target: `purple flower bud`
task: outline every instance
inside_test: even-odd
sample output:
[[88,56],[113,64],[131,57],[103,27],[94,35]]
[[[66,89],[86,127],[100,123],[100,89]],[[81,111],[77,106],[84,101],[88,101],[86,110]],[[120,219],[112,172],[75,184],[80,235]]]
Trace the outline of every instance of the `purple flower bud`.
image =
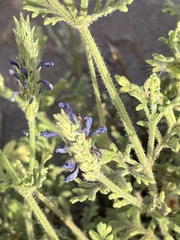
[[23,68],[22,66],[21,71],[25,76],[27,79],[28,77],[28,73],[26,69],[27,68]]
[[32,103],[34,100],[34,96],[30,96],[29,103],[29,104],[33,104]]
[[19,70],[19,66],[17,62],[10,58],[9,61],[11,65],[15,65]]
[[90,130],[92,126],[93,120],[91,117],[88,116],[84,118],[86,127],[85,132],[86,136],[89,136]]
[[27,82],[28,81],[23,81],[23,84],[24,90],[27,90],[28,87]]
[[14,91],[16,92],[13,92],[11,99],[12,103],[13,102],[15,101],[15,97],[21,93],[18,91]]
[[49,90],[53,90],[53,85],[47,80],[39,80],[38,83],[43,83],[47,85],[49,89]]
[[63,153],[61,154],[66,153],[68,152],[68,149],[66,147],[62,148],[58,146],[57,146],[55,150],[55,153]]
[[41,131],[40,136],[42,136],[46,138],[50,138],[60,136],[60,134],[55,132],[53,132]]
[[39,63],[38,68],[43,66],[50,67],[54,66],[54,62],[47,62],[43,61]]
[[65,183],[68,183],[74,180],[77,176],[79,171],[79,167],[76,167],[75,171],[69,175],[69,176],[65,178]]
[[18,79],[20,79],[18,75],[14,70],[10,69],[9,70],[9,74],[14,77]]
[[97,134],[99,134],[103,133],[107,131],[107,128],[105,127],[99,127],[99,128],[90,133],[89,137],[91,137]]
[[71,122],[75,123],[75,117],[71,107],[70,106],[67,102],[61,102],[57,105],[61,108],[65,108],[66,112],[67,113],[69,117]]
[[68,169],[68,171],[73,172],[75,170],[76,164],[74,160],[75,159],[70,159],[66,161],[63,167],[66,169]]

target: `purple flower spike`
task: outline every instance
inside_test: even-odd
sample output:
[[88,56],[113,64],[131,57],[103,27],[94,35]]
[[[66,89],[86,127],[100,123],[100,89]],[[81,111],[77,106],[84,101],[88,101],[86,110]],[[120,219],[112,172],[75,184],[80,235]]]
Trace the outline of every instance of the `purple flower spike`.
[[57,146],[55,150],[55,153],[63,153],[61,154],[66,153],[68,152],[68,149],[66,147],[62,148],[58,146]]
[[9,61],[11,65],[15,65],[19,70],[19,66],[17,62],[10,58]]
[[70,106],[67,102],[61,102],[57,105],[61,108],[65,108],[66,112],[67,113],[69,117],[71,122],[75,123],[75,117],[71,107]]
[[87,117],[84,118],[86,127],[85,132],[86,136],[89,136],[90,130],[92,126],[93,121],[92,117],[87,116]]
[[14,91],[16,92],[13,92],[11,99],[12,103],[13,102],[15,101],[15,97],[21,93],[18,91]]
[[65,178],[65,183],[68,183],[74,180],[77,176],[79,172],[79,167],[76,167],[75,171],[69,175],[69,176]]
[[100,127],[94,131],[91,133],[90,133],[89,137],[91,137],[97,134],[99,134],[103,133],[107,131],[107,128],[105,127]]
[[53,85],[47,80],[39,80],[38,83],[43,83],[47,85],[49,89],[49,90],[53,90]]
[[70,159],[66,161],[63,167],[66,169],[68,169],[68,171],[73,172],[75,170],[76,164],[74,160],[75,159]]
[[41,131],[40,136],[47,138],[50,138],[60,136],[60,134],[55,132],[53,132]]
[[23,68],[22,66],[21,71],[25,76],[27,79],[28,77],[28,73],[26,69],[27,68]]
[[47,62],[43,61],[39,63],[38,68],[43,66],[50,67],[54,66],[54,62]]
[[10,69],[9,70],[9,74],[14,77],[18,79],[20,79],[18,75],[14,70]]

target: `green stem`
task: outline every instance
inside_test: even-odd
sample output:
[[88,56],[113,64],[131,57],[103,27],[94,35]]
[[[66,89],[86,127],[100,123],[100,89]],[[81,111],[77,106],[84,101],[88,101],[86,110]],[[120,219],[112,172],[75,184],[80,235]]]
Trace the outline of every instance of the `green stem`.
[[93,57],[98,69],[107,90],[112,100],[112,102],[116,108],[119,116],[123,123],[131,141],[134,147],[136,153],[139,159],[139,160],[146,169],[148,165],[150,167],[147,159],[139,139],[134,128],[130,119],[121,100],[117,91],[115,87],[102,57],[99,51],[97,46],[94,41],[93,37],[92,37],[88,27],[81,27],[83,28],[79,28],[79,31],[83,41],[85,45],[87,45],[89,49],[90,55],[91,53]]
[[31,175],[33,175],[33,173],[35,165],[35,120],[31,120],[33,121],[29,121],[29,131],[30,137],[29,135],[30,140],[29,145],[30,143],[30,157],[29,170]]
[[176,119],[173,109],[171,109],[168,111],[169,112],[165,114],[165,119],[166,117],[167,121],[169,128],[170,128],[174,125],[176,124]]
[[97,180],[101,182],[111,190],[109,191],[111,191],[115,193],[119,194],[120,197],[123,198],[129,202],[129,204],[130,204],[137,207],[142,210],[142,207],[143,205],[140,200],[137,199],[137,198],[126,192],[120,188],[105,176],[103,173],[99,172],[97,178]]
[[[65,6],[58,1],[56,0],[51,0],[49,3],[48,1],[47,8],[52,9],[52,15],[53,13],[56,17],[58,15],[59,17],[64,19],[64,21],[71,25],[73,25],[72,21],[72,17],[70,12],[67,10]],[[26,9],[26,7],[23,8]]]
[[[94,91],[96,101],[100,123],[101,126],[106,126],[105,117],[104,118],[104,113],[101,102],[101,98],[99,89],[96,76],[93,60],[91,55],[88,49],[88,46],[85,46],[85,49],[87,58],[90,71],[92,83]],[[109,149],[109,140],[107,134],[105,134],[104,144],[105,148]]]
[[180,233],[180,227],[175,223],[169,220],[169,218],[164,216],[156,211],[155,211],[150,214],[150,215],[156,219],[158,223],[162,223],[164,228],[166,224],[167,227],[168,225],[168,229],[170,228],[175,231],[175,232]]
[[4,167],[8,174],[12,179],[14,185],[17,185],[20,181],[20,179],[19,179],[17,174],[7,158],[6,158],[1,150],[0,151],[0,161],[3,167]]
[[155,150],[153,156],[154,154],[153,158],[154,162],[155,160],[160,153],[163,147],[165,147],[166,142],[171,138],[174,133],[174,128],[172,127],[173,128],[169,129],[162,140],[157,146]]
[[163,235],[164,240],[173,240],[174,238],[170,236],[170,234],[168,232],[169,227],[167,225],[160,221],[158,221],[159,226],[161,230],[161,234]]
[[43,195],[38,191],[36,191],[36,196],[47,206],[64,222],[71,230],[75,235],[79,237],[79,239],[85,240],[89,240],[88,239],[80,229],[69,219],[64,215],[60,209],[59,209],[50,201]]
[[87,15],[88,9],[89,0],[81,0],[81,8],[80,15]]
[[24,216],[26,227],[26,229],[28,240],[35,240],[34,232],[33,230],[32,215],[32,210],[31,210],[29,205],[25,199],[24,200]]
[[43,213],[34,199],[32,195],[26,195],[25,198],[26,200],[29,204],[34,213],[37,218],[38,222],[41,224],[45,231],[48,235],[50,239],[54,240],[58,240],[59,239],[55,231],[48,221],[44,214]]
[[102,5],[102,0],[97,0],[96,3],[95,10],[94,8],[94,13],[97,13],[100,9]]
[[153,157],[154,149],[154,144],[156,133],[156,124],[155,126],[154,121],[150,121],[149,124],[150,125],[149,130],[149,137],[148,144],[147,157],[150,163],[153,163],[154,161]]

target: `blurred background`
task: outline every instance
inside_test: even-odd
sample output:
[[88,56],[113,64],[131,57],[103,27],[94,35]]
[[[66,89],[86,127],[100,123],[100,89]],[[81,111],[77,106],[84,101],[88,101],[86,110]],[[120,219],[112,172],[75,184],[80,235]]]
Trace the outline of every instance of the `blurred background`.
[[[171,54],[167,46],[158,40],[159,36],[167,37],[169,30],[174,29],[177,23],[177,19],[162,12],[162,10],[165,0],[152,0],[148,1],[140,0],[134,0],[134,3],[129,6],[129,13],[124,13],[116,12],[110,16],[101,19],[91,26],[92,33],[100,49],[109,69],[113,75],[117,74],[126,76],[130,81],[141,85],[149,75],[152,70],[144,60],[150,59],[153,53],[161,53],[168,57]],[[83,74],[88,76],[89,74],[83,50],[77,35],[73,30],[68,28],[65,24],[57,24],[53,27],[49,26],[43,26],[43,20],[39,17],[32,20],[32,25],[38,25],[42,26],[38,37],[46,40],[43,50],[43,55],[42,60],[47,61],[53,61],[56,65],[51,69],[43,69],[42,74],[42,78],[50,80],[53,83],[57,83],[60,78],[68,79],[72,75],[80,78]],[[12,78],[9,74],[10,65],[8,59],[11,58],[16,59],[18,54],[15,42],[13,31],[14,23],[13,16],[18,18],[21,11],[27,16],[27,12],[23,10],[23,0],[0,0],[0,72],[4,77],[6,85],[15,91],[16,87]],[[23,130],[27,129],[26,122],[22,112],[18,108],[16,103],[0,98],[0,149],[10,140],[23,135]],[[93,4],[94,0],[90,0],[90,4]]]

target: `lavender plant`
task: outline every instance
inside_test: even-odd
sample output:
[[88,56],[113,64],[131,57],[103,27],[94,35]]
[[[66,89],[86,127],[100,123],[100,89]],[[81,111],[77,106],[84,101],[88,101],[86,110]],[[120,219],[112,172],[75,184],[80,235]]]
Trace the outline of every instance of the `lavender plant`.
[[[174,32],[170,31],[168,39],[160,39],[172,49],[173,57],[168,57],[158,54],[153,55],[154,59],[147,62],[152,66],[153,72],[141,87],[131,83],[123,76],[111,76],[88,27],[96,20],[117,10],[126,12],[128,4],[132,3],[132,0],[97,0],[94,6],[93,12],[89,13],[89,0],[81,0],[80,5],[70,0],[59,1],[55,0],[25,0],[25,9],[33,12],[33,17],[43,15],[45,24],[55,24],[59,21],[63,21],[78,31],[83,43],[90,71],[99,117],[100,127],[93,129],[93,118],[85,113],[76,113],[68,102],[62,101],[58,102],[59,113],[54,114],[55,125],[38,114],[42,93],[41,84],[45,84],[49,90],[53,90],[53,86],[48,80],[39,78],[41,67],[53,67],[53,62],[42,61],[37,40],[34,39],[34,28],[30,28],[29,17],[25,20],[21,13],[19,21],[15,18],[15,33],[19,54],[17,61],[11,58],[9,60],[13,68],[9,71],[10,75],[16,79],[18,90],[13,93],[12,100],[16,100],[26,117],[29,128],[26,139],[23,143],[29,148],[29,152],[26,156],[26,161],[20,160],[20,154],[11,161],[11,155],[8,151],[10,145],[14,151],[13,142],[0,151],[1,182],[0,189],[5,194],[11,187],[23,197],[24,202],[16,201],[16,211],[20,216],[20,209],[24,208],[26,212],[25,219],[28,239],[35,239],[36,228],[32,216],[32,211],[45,232],[44,234],[51,239],[135,239],[178,239],[180,235],[180,217],[178,204],[179,188],[179,152],[180,148],[179,137],[180,122],[179,117],[179,80],[180,22]],[[110,132],[106,123],[101,102],[101,94],[98,85],[95,68],[97,68],[109,95],[110,103],[115,107],[119,120],[123,124],[128,138],[123,142],[128,142],[123,150],[112,142],[108,136]],[[139,101],[136,110],[139,114],[138,125],[143,128],[138,135],[120,97],[120,93],[125,92]],[[72,203],[81,202],[88,204],[84,207],[80,230],[71,220],[69,208],[65,206],[69,199]],[[66,226],[72,230],[73,236],[68,233],[63,227],[59,229],[52,226],[43,212],[48,213],[49,209],[63,221]],[[54,152],[66,159],[62,168],[48,162]],[[111,205],[105,209],[103,215],[100,215],[98,200],[99,195]],[[3,85],[3,80],[1,80],[0,90],[1,96],[10,97],[11,91]],[[44,212],[40,208],[34,196],[44,203]],[[146,144],[142,145],[143,140],[141,133],[147,132]],[[70,172],[64,179],[62,174],[63,168]],[[119,92],[114,86],[114,78],[119,86]],[[37,117],[43,125],[43,131],[39,124],[36,120]],[[70,189],[74,181],[77,188]],[[44,193],[54,197],[51,201]],[[103,144],[103,148],[98,145],[99,139]],[[61,145],[56,145],[59,140],[61,138]]]

